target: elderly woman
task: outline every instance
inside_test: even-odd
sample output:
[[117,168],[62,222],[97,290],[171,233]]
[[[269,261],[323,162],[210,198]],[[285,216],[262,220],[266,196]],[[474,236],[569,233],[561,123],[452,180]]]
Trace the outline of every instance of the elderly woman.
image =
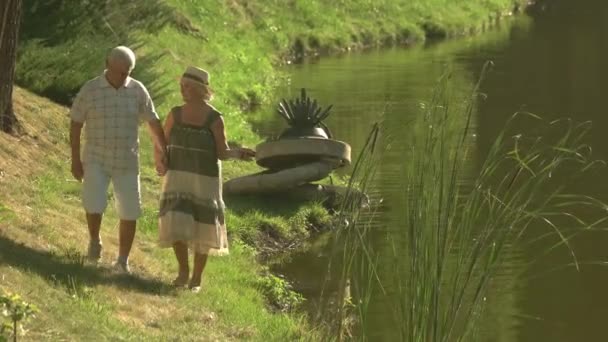
[[[201,277],[209,254],[223,255],[229,253],[224,215],[224,204],[222,199],[221,160],[234,159],[251,160],[255,152],[246,148],[232,149],[228,147],[222,115],[208,103],[213,96],[209,86],[209,75],[205,70],[194,67],[188,67],[180,80],[181,93],[185,103],[181,106],[173,108],[166,119],[164,131],[168,145],[168,168],[163,181],[160,209],[160,217],[159,240],[161,247],[173,247],[179,266],[178,274],[173,284],[179,287],[187,286],[194,291],[200,291]],[[188,248],[194,253],[194,262],[192,276],[190,277],[188,257]]]

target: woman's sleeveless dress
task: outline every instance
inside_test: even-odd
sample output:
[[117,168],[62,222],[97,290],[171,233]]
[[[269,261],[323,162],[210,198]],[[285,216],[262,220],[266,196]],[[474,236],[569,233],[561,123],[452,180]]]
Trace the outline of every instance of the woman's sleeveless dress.
[[196,126],[185,123],[181,120],[181,107],[177,107],[172,110],[174,121],[168,144],[168,170],[163,180],[160,205],[159,234],[159,246],[164,247],[172,247],[174,243],[180,241],[186,243],[193,250],[198,253],[219,255],[228,254],[228,245],[226,228],[224,218],[224,203],[222,197],[221,162],[217,156],[215,141],[210,126],[222,115],[214,110],[209,113],[204,126]]

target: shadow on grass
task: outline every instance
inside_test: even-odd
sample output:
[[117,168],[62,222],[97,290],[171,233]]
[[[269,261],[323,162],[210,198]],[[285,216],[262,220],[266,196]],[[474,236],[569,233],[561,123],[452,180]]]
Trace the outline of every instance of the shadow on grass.
[[35,273],[55,284],[64,287],[69,291],[77,291],[77,287],[100,285],[114,285],[129,290],[152,294],[168,294],[172,291],[167,285],[158,279],[146,278],[135,275],[129,275],[113,274],[111,270],[107,268],[85,265],[83,256],[78,252],[69,250],[62,255],[42,250],[35,249],[19,243],[0,235],[0,264],[4,263],[27,272]]

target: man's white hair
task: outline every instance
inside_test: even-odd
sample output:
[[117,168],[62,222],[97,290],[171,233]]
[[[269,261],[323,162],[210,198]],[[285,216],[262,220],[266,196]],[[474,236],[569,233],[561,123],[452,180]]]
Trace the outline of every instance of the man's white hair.
[[111,50],[108,56],[108,62],[115,61],[120,61],[128,64],[130,70],[134,69],[136,61],[135,53],[129,48],[125,46],[118,46]]

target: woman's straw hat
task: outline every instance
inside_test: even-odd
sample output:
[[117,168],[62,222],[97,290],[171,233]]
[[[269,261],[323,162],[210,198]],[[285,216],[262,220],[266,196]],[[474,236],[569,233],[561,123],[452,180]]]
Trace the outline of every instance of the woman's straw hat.
[[206,70],[196,67],[192,66],[188,66],[182,77],[190,80],[200,84],[207,85],[209,84],[209,74]]

